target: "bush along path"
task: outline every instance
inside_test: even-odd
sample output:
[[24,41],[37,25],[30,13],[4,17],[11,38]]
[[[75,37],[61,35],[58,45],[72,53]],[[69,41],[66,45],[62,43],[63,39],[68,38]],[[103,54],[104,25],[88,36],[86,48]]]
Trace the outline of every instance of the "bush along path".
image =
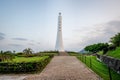
[[42,56],[44,57],[40,57],[38,58],[43,58],[37,61],[23,62],[12,62],[14,61],[10,62],[0,62],[0,73],[26,73],[33,72],[42,71],[45,66],[50,62],[51,58],[50,56]]
[[99,80],[99,76],[94,73],[94,72],[89,69],[81,62],[74,56],[55,56],[51,61],[41,73],[36,75],[26,77],[24,80]]

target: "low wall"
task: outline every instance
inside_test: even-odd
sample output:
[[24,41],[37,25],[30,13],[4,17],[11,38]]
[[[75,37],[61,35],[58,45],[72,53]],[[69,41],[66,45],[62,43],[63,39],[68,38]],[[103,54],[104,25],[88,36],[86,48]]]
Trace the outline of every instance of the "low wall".
[[98,58],[108,66],[112,69],[118,73],[120,73],[120,59],[112,58],[114,57],[105,56],[97,54],[96,53],[97,58]]

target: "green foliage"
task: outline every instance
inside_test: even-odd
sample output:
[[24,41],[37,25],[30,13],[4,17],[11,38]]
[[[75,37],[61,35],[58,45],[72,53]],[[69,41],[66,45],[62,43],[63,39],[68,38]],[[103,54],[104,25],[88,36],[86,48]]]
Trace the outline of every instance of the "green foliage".
[[120,59],[120,47],[118,47],[114,50],[112,50],[107,52],[107,56],[109,56]]
[[43,51],[38,53],[58,53],[58,51],[54,51],[50,50],[52,51]]
[[117,34],[111,38],[110,42],[114,44],[112,45],[119,46],[120,46],[120,33]]
[[41,56],[45,56],[54,57],[52,56],[59,54],[54,52],[55,53],[45,53],[47,52],[43,53],[45,52],[40,52],[32,54],[27,55],[21,52],[19,53],[17,53],[16,56],[19,57],[36,57]]
[[9,62],[30,62],[39,61],[43,59],[48,58],[50,56],[45,56],[39,57],[41,56],[31,57],[17,57],[17,56],[11,61],[6,61]]
[[72,52],[66,52],[71,56],[76,56],[80,55],[80,53]]
[[10,61],[14,59],[15,57],[15,55],[10,51],[4,51],[6,52],[1,51],[0,54],[0,62],[5,61]]
[[23,55],[25,53],[21,52],[17,52],[19,53],[16,53],[16,55]]
[[99,44],[95,44],[87,46],[84,48],[85,50],[91,52],[95,53],[100,51],[103,50],[107,49],[108,45],[107,43],[97,43]]
[[[83,62],[89,67],[96,73],[100,76],[105,80],[109,80],[109,75],[108,68],[104,63],[97,61],[97,60],[95,56],[84,56],[80,55],[82,56],[77,56],[77,58]],[[113,80],[119,80],[120,76],[120,74],[118,74],[112,70],[111,69],[112,79]],[[90,61],[91,61],[91,67],[90,65]],[[90,59],[91,59],[91,60],[90,60]]]
[[28,57],[30,57],[32,53],[33,52],[31,48],[27,48],[23,50],[23,53]]
[[47,56],[45,55],[51,56],[58,55],[58,52],[56,51],[49,51],[51,52],[47,51],[49,52],[45,51],[46,52],[39,52],[34,55],[41,56]]
[[107,44],[109,43],[100,43],[86,46],[84,49],[87,51],[95,53],[101,51],[103,51],[103,54],[106,54],[107,52],[108,51],[115,50],[117,46],[118,48],[120,45],[120,33],[119,33],[117,34],[110,39],[110,42],[113,44],[109,45]]
[[[56,53],[40,53],[40,56],[48,56],[52,58],[55,54],[56,56]],[[38,53],[37,55],[39,55]]]
[[23,52],[17,53],[15,55],[15,51],[13,51],[13,53],[10,51],[4,51],[6,52],[1,51],[0,54],[0,73],[18,73],[31,72],[35,72],[40,71],[48,64],[52,57],[54,57],[54,55],[58,52],[56,51],[48,51],[51,53],[46,52],[40,53],[31,54],[33,53],[32,49],[28,48],[24,49]]
[[103,55],[103,51],[99,51],[97,54]]
[[114,45],[109,45],[108,50],[115,50],[116,48],[116,46]]
[[[31,59],[25,58],[27,59],[24,58],[24,62],[22,61],[18,61],[14,60],[17,62],[1,62],[0,65],[0,73],[20,73],[31,72],[35,72],[40,71],[48,64],[51,59],[49,56],[45,56],[39,59],[37,58],[33,59],[35,58]],[[17,60],[20,60],[18,57]],[[22,57],[21,59],[23,59]],[[28,61],[26,60],[28,59]]]

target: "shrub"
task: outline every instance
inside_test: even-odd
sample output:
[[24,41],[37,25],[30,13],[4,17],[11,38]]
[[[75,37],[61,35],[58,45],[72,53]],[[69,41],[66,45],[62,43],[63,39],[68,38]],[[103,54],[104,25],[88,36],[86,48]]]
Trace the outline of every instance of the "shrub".
[[35,56],[48,56],[52,58],[55,54],[56,53],[36,53]]
[[15,57],[15,56],[11,51],[7,51],[5,52],[1,51],[0,54],[0,62],[4,61],[8,61],[14,59]]
[[38,52],[40,53],[29,54],[27,55],[23,53],[17,53],[16,56],[21,57],[29,57],[42,56],[48,56],[52,57],[57,53],[44,53]]
[[34,62],[36,61],[32,62],[1,62],[0,65],[0,73],[18,73],[31,72],[35,72],[40,71],[48,64],[51,59],[51,57],[47,57],[39,61]]
[[115,50],[116,48],[116,46],[115,45],[111,45],[107,48],[110,50]]

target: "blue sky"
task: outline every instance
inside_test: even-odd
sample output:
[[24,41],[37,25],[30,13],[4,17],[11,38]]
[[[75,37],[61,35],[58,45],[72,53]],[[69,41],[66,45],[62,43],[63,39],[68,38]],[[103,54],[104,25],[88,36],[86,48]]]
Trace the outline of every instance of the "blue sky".
[[110,37],[111,37],[118,32],[120,32],[120,0],[0,0],[0,50],[12,50],[21,51],[26,48],[30,47],[31,48],[35,51],[53,50],[55,49],[55,45],[57,32],[57,25],[58,13],[60,12],[62,13],[63,21],[63,38],[64,46],[65,50],[75,51],[79,51],[85,47],[87,45],[100,42],[108,42]]

